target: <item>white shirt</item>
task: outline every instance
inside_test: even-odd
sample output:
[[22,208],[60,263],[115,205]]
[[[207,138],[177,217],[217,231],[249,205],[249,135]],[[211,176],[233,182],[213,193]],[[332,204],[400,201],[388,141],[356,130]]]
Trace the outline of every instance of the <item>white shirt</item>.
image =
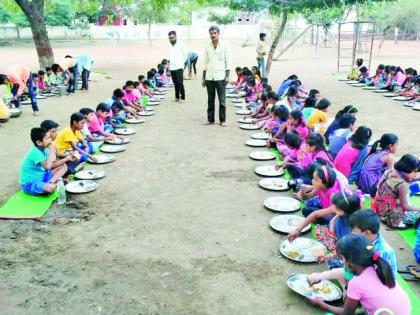
[[174,70],[183,69],[185,63],[187,59],[187,53],[185,47],[182,43],[177,41],[175,45],[171,44],[170,53],[170,70]]
[[224,80],[226,77],[226,71],[230,70],[231,66],[230,59],[230,50],[228,44],[220,41],[215,49],[212,43],[211,43],[206,47],[204,55],[204,69],[206,72],[206,76],[205,80],[211,81],[215,81]]

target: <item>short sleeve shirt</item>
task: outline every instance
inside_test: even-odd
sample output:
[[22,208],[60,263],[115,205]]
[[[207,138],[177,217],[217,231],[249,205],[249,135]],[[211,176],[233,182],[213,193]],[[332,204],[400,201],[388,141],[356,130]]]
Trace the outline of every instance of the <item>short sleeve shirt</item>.
[[72,142],[77,142],[81,140],[83,140],[83,136],[81,132],[77,130],[74,133],[70,127],[66,127],[68,128],[63,129],[58,135],[55,141],[56,148],[60,155],[64,153],[66,151],[71,150],[73,149],[71,145]]
[[91,133],[97,132],[99,131],[103,131],[103,122],[98,118],[96,114],[93,115],[93,120],[89,122],[87,122],[88,128]]
[[42,151],[41,149],[34,145],[26,155],[23,160],[21,164],[20,173],[19,183],[22,185],[28,182],[38,181],[42,180],[46,171],[41,165],[41,162],[47,161],[50,149],[46,148]]

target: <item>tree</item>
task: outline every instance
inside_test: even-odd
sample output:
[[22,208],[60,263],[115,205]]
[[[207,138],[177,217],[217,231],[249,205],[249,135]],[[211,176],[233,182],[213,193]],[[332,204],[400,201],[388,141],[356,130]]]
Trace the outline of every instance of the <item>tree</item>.
[[236,20],[235,19],[236,14],[232,11],[227,13],[224,15],[219,15],[215,13],[211,12],[210,13],[208,19],[211,22],[213,22],[219,25],[227,25],[232,23]]

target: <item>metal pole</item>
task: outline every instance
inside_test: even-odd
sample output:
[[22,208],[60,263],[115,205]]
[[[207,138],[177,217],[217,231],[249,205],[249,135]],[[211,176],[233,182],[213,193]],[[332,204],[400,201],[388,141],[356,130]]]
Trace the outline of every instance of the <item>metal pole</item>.
[[353,27],[353,31],[357,30],[355,31],[357,32],[353,34],[353,45],[352,62],[352,68],[355,63],[356,57],[356,53],[358,41],[358,26],[359,28],[358,22],[354,22],[357,23],[353,26],[357,25],[357,28]]
[[369,69],[371,69],[372,54],[373,50],[374,41],[376,29],[376,25],[377,24],[373,23],[373,28],[371,42],[370,52],[369,61]]
[[338,50],[337,67],[337,71],[339,74],[340,70],[340,56],[341,40],[341,23],[339,23],[338,32],[338,46],[337,44]]
[[319,27],[317,24],[316,37],[316,47],[315,52],[317,57],[318,52],[318,48],[319,36]]

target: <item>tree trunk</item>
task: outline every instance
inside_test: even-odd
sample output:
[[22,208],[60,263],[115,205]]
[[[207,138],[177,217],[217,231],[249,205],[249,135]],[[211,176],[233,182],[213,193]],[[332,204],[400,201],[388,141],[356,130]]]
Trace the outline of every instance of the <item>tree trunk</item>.
[[286,52],[293,46],[294,46],[297,41],[304,35],[305,35],[308,30],[312,28],[312,25],[310,25],[306,28],[294,39],[283,49],[277,54],[275,59],[273,60],[277,60]]
[[149,19],[148,26],[148,36],[149,46],[152,46],[151,33],[151,31],[152,19]]
[[16,26],[17,39],[20,40],[21,39],[20,30],[18,26]]
[[282,13],[280,24],[276,35],[271,46],[267,59],[266,72],[266,77],[269,77],[271,66],[276,48],[282,35],[284,31],[288,16],[287,10],[283,10]]
[[50,66],[54,63],[54,57],[48,35],[44,18],[44,0],[15,0],[18,5],[22,10],[29,21],[35,46],[37,51],[40,67],[43,68]]

